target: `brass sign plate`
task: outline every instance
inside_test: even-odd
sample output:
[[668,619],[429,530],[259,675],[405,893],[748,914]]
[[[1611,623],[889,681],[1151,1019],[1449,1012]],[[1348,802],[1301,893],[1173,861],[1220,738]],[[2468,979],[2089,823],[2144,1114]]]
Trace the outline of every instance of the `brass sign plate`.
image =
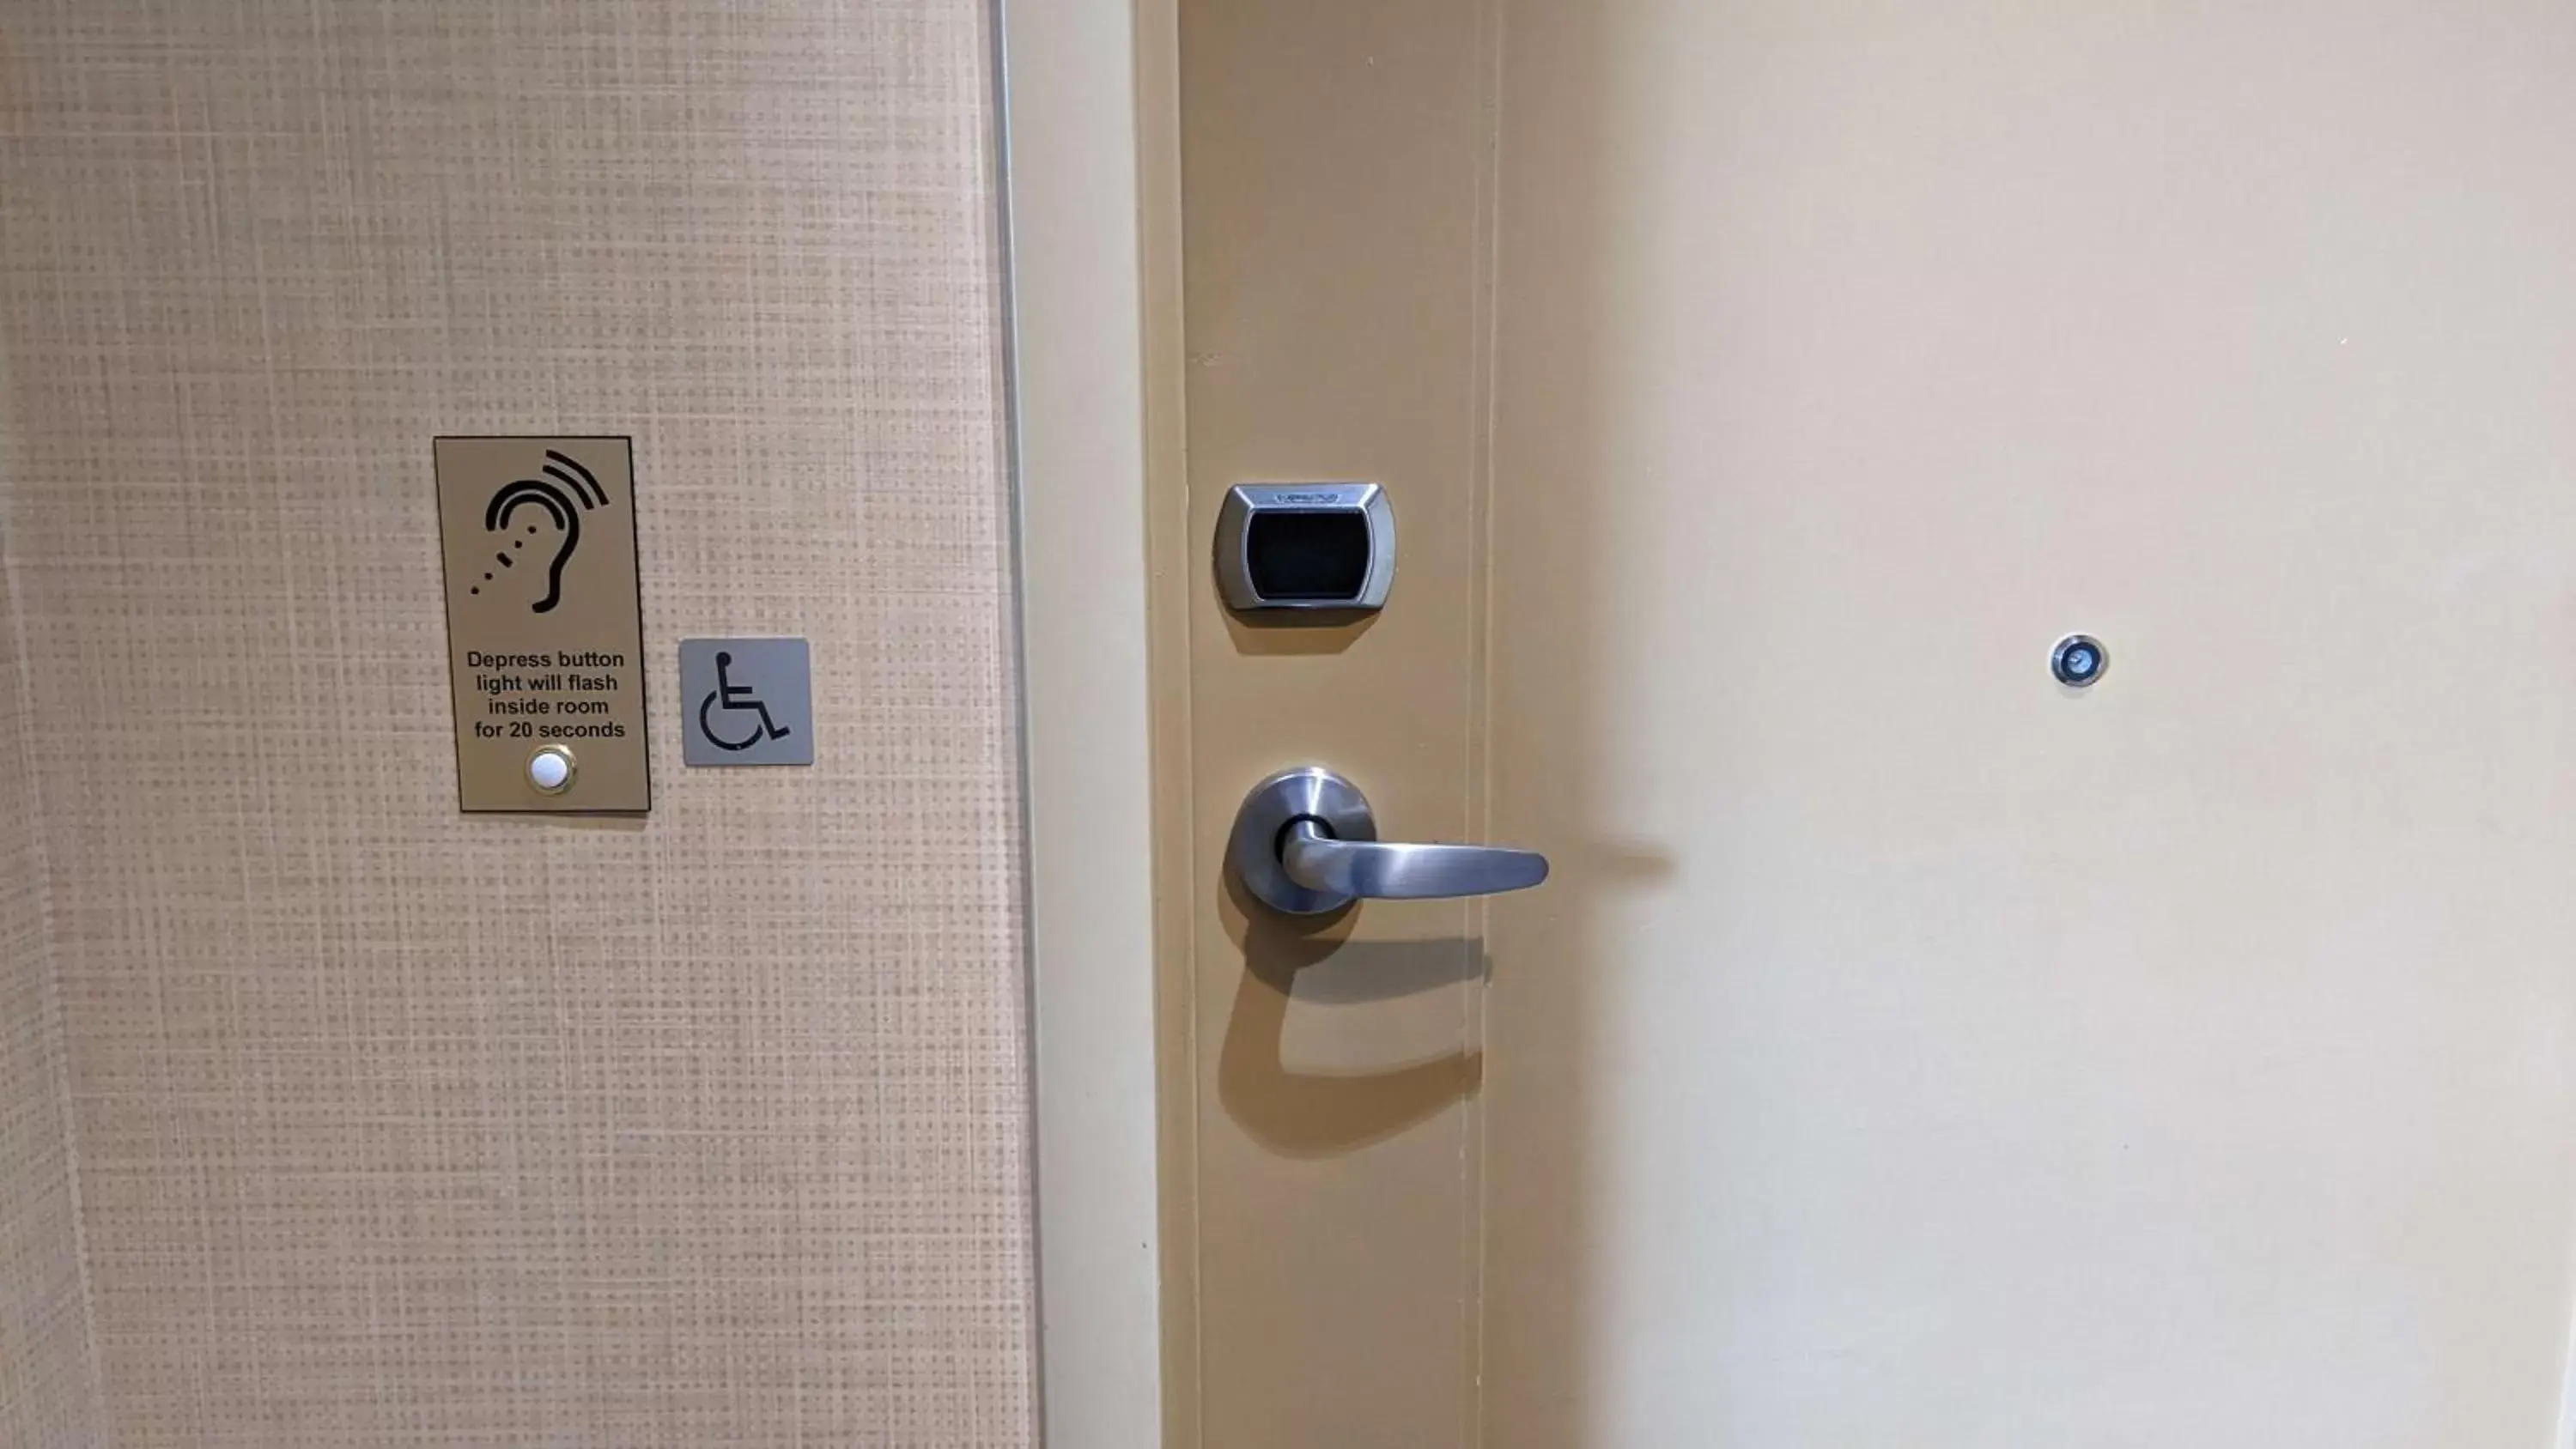
[[624,437],[440,437],[433,444],[443,550],[461,809],[467,812],[643,812],[651,802],[631,443]]

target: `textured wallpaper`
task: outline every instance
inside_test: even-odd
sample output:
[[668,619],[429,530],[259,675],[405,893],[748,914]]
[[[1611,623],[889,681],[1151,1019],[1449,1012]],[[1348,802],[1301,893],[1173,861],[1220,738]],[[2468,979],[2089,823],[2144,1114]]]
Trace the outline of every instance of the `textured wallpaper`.
[[[30,721],[13,600],[0,571],[0,1449],[69,1449],[101,1443],[101,1415],[81,1268],[59,1012],[45,941],[44,882],[32,777],[22,748]],[[8,466],[7,436],[0,433],[0,470]]]
[[[1023,1446],[1033,1438],[1031,1229],[988,23],[982,0],[23,0],[0,10],[0,435],[8,439],[4,541],[20,607],[70,1102],[104,1412],[120,1449],[420,1446]],[[657,803],[643,822],[463,817],[457,813],[429,442],[442,432],[633,434]],[[680,636],[798,634],[813,640],[818,765],[801,771],[683,770],[669,691]],[[63,1150],[16,1097],[46,1073],[22,1024],[23,884],[6,896],[10,1204],[0,1294],[78,1309],[59,1259],[62,1209],[17,1194],[21,1158],[59,1179]],[[87,1442],[73,1366],[44,1388],[0,1377],[0,1428],[36,1445]]]

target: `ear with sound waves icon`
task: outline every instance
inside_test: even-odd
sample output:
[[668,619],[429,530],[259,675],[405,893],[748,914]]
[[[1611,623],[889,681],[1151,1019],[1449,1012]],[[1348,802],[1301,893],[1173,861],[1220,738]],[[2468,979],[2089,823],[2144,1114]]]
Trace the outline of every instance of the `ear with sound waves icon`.
[[[519,479],[496,491],[486,508],[486,531],[497,534],[509,529],[512,516],[523,507],[534,507],[551,517],[563,539],[548,566],[546,592],[530,609],[535,613],[551,612],[561,601],[561,573],[580,543],[580,513],[606,505],[606,494],[591,471],[572,457],[548,449],[542,478]],[[516,566],[509,550],[496,553],[498,565],[504,569]],[[495,576],[487,572],[486,582]]]

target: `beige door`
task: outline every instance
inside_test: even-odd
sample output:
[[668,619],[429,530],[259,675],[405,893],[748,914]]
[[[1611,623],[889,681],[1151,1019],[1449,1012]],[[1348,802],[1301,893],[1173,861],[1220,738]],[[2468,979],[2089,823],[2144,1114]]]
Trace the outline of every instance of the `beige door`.
[[[1208,1446],[2536,1446],[2561,1441],[2576,1200],[2576,94],[2576,8],[2533,0],[2282,0],[2258,5],[1477,0],[1191,0],[1177,17],[1190,530],[1168,559],[1187,581],[1186,855],[1171,882],[1192,913],[1175,1111],[1175,1424]],[[1296,927],[1228,888],[1222,850],[1237,800],[1264,774],[1306,763],[1344,772],[1393,838],[1506,841],[1548,853],[1553,880],[1488,902],[1377,902]],[[1229,484],[1313,478],[1383,483],[1403,533],[1393,599],[1369,621],[1297,628],[1229,615],[1206,572],[1218,501]],[[2098,635],[2111,666],[2087,691],[2051,678],[2053,641]]]

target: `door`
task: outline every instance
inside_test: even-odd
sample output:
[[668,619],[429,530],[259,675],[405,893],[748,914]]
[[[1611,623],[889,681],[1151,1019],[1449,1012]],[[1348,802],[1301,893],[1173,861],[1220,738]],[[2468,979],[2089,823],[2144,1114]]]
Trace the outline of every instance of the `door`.
[[[2576,9],[2533,1],[2291,0],[2266,5],[1205,0],[1180,9],[1179,118],[1189,495],[1186,785],[1189,1018],[1172,1191],[1187,1197],[1177,1421],[1206,1446],[2529,1445],[2564,1442],[2576,1053],[2576,734]],[[1254,901],[1225,860],[1237,806],[1256,780],[1301,765],[1347,776],[1388,838],[1506,842],[1550,857],[1544,886],[1488,899],[1381,901],[1295,918]],[[1206,563],[1229,487],[1319,479],[1381,484],[1401,535],[1392,595],[1374,615],[1230,611]],[[2080,632],[2108,659],[2089,686],[2060,683],[2053,646]]]

